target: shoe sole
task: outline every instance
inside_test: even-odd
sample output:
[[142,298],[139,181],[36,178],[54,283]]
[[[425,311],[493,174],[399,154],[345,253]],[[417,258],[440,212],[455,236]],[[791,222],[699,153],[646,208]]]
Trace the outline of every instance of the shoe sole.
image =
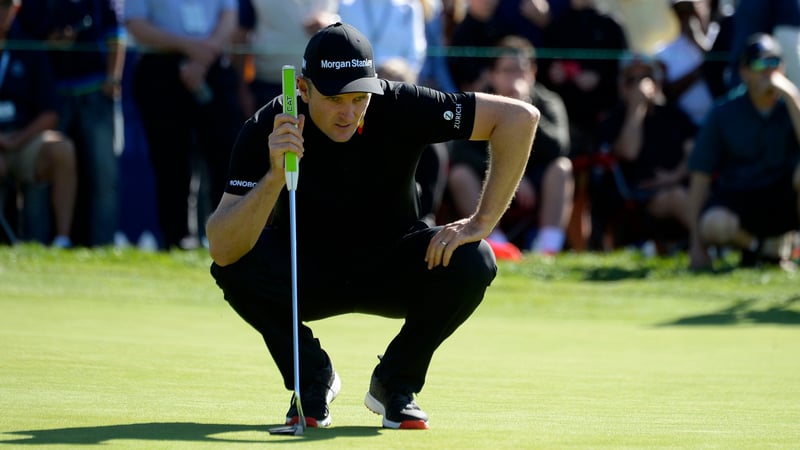
[[399,429],[428,429],[428,422],[421,420],[407,420],[399,422],[388,420],[385,415],[385,409],[384,405],[368,392],[365,398],[364,404],[370,411],[378,415],[382,416],[382,424],[384,428]]
[[[338,373],[334,372],[334,379],[327,396],[326,400],[329,406],[337,396],[341,389],[342,383]],[[316,428],[320,428],[329,427],[332,423],[332,415],[329,410],[329,416],[324,420],[320,421],[315,418],[308,416],[305,417],[306,425],[307,427]],[[299,416],[293,416],[291,417],[286,417],[285,425],[296,425],[299,421]]]

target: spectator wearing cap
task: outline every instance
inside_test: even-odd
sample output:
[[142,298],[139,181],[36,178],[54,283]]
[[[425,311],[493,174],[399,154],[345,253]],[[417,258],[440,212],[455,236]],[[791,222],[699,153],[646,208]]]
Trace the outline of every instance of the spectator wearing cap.
[[[731,45],[731,66],[739,65],[736,59],[740,55],[746,44],[748,37],[756,33],[770,33],[783,49],[783,59],[786,76],[796,85],[800,84],[800,2],[796,0],[737,0],[733,19],[733,33]],[[733,84],[738,83],[737,71],[733,69]]]
[[689,210],[691,230],[690,264],[692,268],[707,268],[713,263],[707,248],[712,245],[734,247],[742,250],[742,265],[749,265],[759,262],[765,254],[773,259],[780,255],[764,246],[765,239],[798,229],[800,174],[800,94],[797,87],[786,77],[780,46],[770,35],[760,33],[751,36],[739,58],[739,75],[743,81],[742,86],[712,108],[696,139],[696,144],[689,158],[690,180]]
[[[667,221],[678,222],[684,239],[688,236],[689,221],[686,208],[688,179],[687,160],[697,128],[688,115],[674,104],[667,102],[662,87],[664,76],[663,66],[651,56],[638,53],[629,53],[621,60],[619,85],[620,101],[600,126],[599,139],[607,144],[618,163],[615,184],[617,191],[630,208],[627,212],[631,212],[646,219],[640,222],[649,226],[642,238],[661,240],[669,229],[663,226]],[[617,240],[630,238],[630,236],[618,236]]]

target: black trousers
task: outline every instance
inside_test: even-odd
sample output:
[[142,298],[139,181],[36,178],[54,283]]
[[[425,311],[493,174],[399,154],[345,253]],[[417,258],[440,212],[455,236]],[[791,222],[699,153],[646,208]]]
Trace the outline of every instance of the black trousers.
[[[424,258],[426,247],[438,228],[428,228],[421,224],[402,238],[398,244],[379,260],[374,260],[333,265],[327,269],[300,269],[303,253],[298,254],[298,307],[301,322],[308,322],[342,314],[355,312],[404,319],[403,327],[389,344],[379,365],[378,376],[388,389],[418,392],[422,389],[433,353],[476,309],[497,272],[495,257],[487,243],[482,241],[464,245],[456,249],[448,266],[428,270]],[[287,245],[276,245],[275,231],[267,228],[252,251],[235,263],[224,268],[212,263],[211,272],[226,299],[241,317],[260,332],[283,377],[286,389],[293,388],[293,359],[290,260]],[[299,331],[300,379],[303,386],[310,383],[315,372],[326,366],[328,359],[310,328],[301,323]]]
[[191,157],[195,156],[204,164],[207,171],[209,198],[199,199],[212,211],[221,198],[225,186],[231,150],[243,122],[243,115],[237,92],[237,76],[234,68],[219,61],[210,67],[206,79],[213,94],[211,101],[200,105],[180,80],[179,73],[182,58],[178,55],[146,54],[137,63],[134,82],[134,94],[145,132],[156,185],[157,210],[166,248],[178,246],[179,242],[188,235],[188,200],[192,170]]

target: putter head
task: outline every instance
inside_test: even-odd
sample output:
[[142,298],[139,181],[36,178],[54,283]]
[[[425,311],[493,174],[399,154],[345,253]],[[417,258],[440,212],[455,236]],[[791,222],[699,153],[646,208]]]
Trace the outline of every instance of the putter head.
[[[298,418],[297,422],[289,425],[272,428],[268,430],[271,435],[289,435],[300,436],[304,434],[307,424],[305,417],[302,411],[301,403],[297,400],[296,405],[298,409]],[[299,399],[299,396],[294,397]]]
[[272,428],[267,431],[272,435],[289,435],[300,436],[304,434],[305,430],[305,421],[303,420],[293,425],[290,425]]

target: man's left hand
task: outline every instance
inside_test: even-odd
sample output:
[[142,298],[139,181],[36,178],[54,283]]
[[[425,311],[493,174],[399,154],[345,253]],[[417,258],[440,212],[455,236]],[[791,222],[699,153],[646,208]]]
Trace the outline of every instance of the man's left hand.
[[432,269],[440,265],[447,267],[453,254],[459,245],[478,241],[488,236],[491,231],[491,227],[487,229],[479,224],[473,217],[469,218],[461,219],[444,225],[440,231],[434,235],[429,244],[426,254],[425,260],[428,265],[428,269]]

